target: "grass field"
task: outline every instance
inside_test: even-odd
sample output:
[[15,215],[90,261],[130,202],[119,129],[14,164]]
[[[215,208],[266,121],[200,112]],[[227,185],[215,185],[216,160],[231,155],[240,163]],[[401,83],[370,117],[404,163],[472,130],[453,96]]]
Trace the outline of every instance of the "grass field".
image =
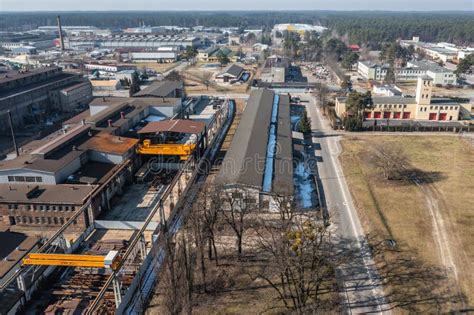
[[[457,137],[447,136],[395,136],[359,135],[346,138],[342,142],[343,152],[340,157],[349,186],[366,232],[388,239],[394,239],[401,248],[408,249],[424,263],[428,265],[443,268],[460,292],[466,296],[464,303],[450,306],[450,309],[472,308],[474,304],[474,278],[472,273],[474,257],[474,148],[472,143]],[[399,148],[408,159],[409,167],[417,171],[425,181],[418,185],[410,180],[402,181],[388,181],[373,164],[374,146],[378,143],[386,143],[393,148]]]

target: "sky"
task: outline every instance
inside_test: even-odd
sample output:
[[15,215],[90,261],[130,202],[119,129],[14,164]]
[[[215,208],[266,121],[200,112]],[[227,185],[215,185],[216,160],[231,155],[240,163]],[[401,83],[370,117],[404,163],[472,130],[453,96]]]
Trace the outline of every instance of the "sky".
[[161,0],[80,0],[0,0],[0,12],[5,11],[66,11],[83,10],[92,11],[115,10],[154,10],[158,11],[171,10],[380,10],[403,11],[452,11],[457,10],[474,11],[474,0],[355,0],[240,0],[236,1],[214,0],[181,0],[177,1]]

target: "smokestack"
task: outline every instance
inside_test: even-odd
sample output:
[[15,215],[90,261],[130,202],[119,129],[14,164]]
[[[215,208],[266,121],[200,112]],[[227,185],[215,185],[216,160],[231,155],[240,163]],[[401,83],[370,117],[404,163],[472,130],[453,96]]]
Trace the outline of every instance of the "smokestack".
[[12,118],[10,110],[7,111],[11,132],[13,143],[17,158],[19,156],[19,152],[14,131]]
[[61,51],[64,51],[65,50],[64,43],[63,35],[62,30],[60,17],[58,14],[57,19],[58,28],[60,39]]

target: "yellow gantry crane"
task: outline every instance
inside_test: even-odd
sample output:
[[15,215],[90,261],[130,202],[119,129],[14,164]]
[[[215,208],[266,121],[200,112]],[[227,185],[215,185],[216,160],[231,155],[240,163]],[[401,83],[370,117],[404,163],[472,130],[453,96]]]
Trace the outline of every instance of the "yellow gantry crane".
[[184,144],[151,144],[151,140],[147,139],[142,142],[144,143],[139,145],[137,151],[139,154],[152,155],[175,155],[180,156],[180,160],[187,160],[192,153],[196,147],[196,143]]
[[94,255],[86,255],[64,254],[55,254],[33,253],[28,254],[22,261],[23,265],[35,265],[58,266],[81,267],[110,268],[114,270],[118,267],[121,259],[117,251],[110,251],[106,256]]

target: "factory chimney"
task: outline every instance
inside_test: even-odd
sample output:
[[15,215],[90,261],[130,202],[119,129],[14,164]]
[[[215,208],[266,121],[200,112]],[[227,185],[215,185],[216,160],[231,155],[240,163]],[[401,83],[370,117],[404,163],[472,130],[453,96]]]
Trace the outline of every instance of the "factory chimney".
[[64,44],[64,40],[62,30],[60,17],[58,14],[57,18],[58,30],[60,39],[61,51],[64,51],[65,49]]

